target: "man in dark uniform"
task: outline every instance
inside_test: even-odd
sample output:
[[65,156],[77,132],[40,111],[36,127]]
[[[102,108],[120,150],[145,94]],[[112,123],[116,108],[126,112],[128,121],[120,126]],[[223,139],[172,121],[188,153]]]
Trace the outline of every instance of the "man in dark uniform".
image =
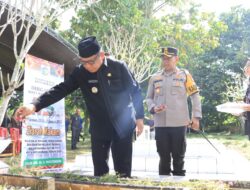
[[23,118],[48,106],[56,102],[77,89],[80,88],[83,94],[90,117],[90,128],[91,140],[92,156],[94,167],[94,176],[100,176],[109,173],[108,161],[111,148],[115,172],[123,177],[131,177],[132,153],[132,135],[136,125],[138,136],[143,131],[143,121],[144,115],[142,98],[140,88],[128,69],[126,64],[120,61],[106,58],[99,44],[94,36],[82,39],[79,43],[78,48],[80,57],[79,59],[80,63],[66,80],[43,94],[37,100],[31,104],[26,106],[20,107],[17,112],[17,117]]
[[82,127],[83,120],[80,115],[80,109],[76,109],[75,114],[71,116],[71,128],[72,132],[71,143],[71,149],[73,150],[77,148],[76,145],[79,140],[80,135]]

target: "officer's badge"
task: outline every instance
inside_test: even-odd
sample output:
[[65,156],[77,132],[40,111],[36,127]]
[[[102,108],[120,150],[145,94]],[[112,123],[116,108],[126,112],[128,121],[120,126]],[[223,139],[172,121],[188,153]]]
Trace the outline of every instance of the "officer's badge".
[[169,54],[169,52],[167,48],[165,49],[164,50],[164,54],[167,55]]
[[166,48],[162,48],[162,55],[164,55],[168,57],[171,57],[179,55],[178,54],[178,49],[172,47],[168,47]]
[[160,88],[156,88],[155,91],[158,95],[160,92]]
[[113,75],[110,73],[108,73],[107,76],[110,77]]
[[91,89],[92,93],[96,94],[98,92],[98,88],[96,87],[92,87]]
[[162,91],[162,87],[163,83],[162,85],[163,80],[162,79],[154,81],[154,85],[155,93],[159,95]]

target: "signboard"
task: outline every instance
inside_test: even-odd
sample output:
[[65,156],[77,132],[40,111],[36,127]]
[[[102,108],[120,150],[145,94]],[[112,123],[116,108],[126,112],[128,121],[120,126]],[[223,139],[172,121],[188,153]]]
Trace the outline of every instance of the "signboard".
[[[61,171],[66,160],[65,124],[64,98],[56,103],[26,118],[25,122],[23,123],[22,134],[22,151],[21,162],[23,167],[34,169],[39,169],[51,171]],[[31,103],[36,98],[49,89],[64,80],[64,69],[63,65],[56,64],[27,54],[25,63],[24,94],[24,105]]]

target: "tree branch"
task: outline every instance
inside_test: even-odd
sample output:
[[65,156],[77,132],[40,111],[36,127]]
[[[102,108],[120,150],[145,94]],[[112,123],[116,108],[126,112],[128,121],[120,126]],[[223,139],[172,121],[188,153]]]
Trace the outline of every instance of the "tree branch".
[[0,77],[2,89],[2,93],[3,95],[5,91],[5,87],[3,79],[3,75],[1,67],[0,68]]

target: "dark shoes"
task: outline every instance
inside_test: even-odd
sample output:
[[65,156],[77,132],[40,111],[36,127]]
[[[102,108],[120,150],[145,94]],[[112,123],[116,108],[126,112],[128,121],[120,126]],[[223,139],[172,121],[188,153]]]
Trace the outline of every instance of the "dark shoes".
[[172,174],[175,176],[185,176],[186,170],[183,170],[179,171],[172,171]]
[[179,172],[173,171],[170,173],[159,173],[159,175],[164,175],[169,176],[173,175],[174,176],[185,176],[186,171],[184,170],[182,171],[177,171]]
[[71,150],[73,150],[77,149],[77,147],[71,147]]
[[171,176],[171,173],[159,173],[159,175]]

